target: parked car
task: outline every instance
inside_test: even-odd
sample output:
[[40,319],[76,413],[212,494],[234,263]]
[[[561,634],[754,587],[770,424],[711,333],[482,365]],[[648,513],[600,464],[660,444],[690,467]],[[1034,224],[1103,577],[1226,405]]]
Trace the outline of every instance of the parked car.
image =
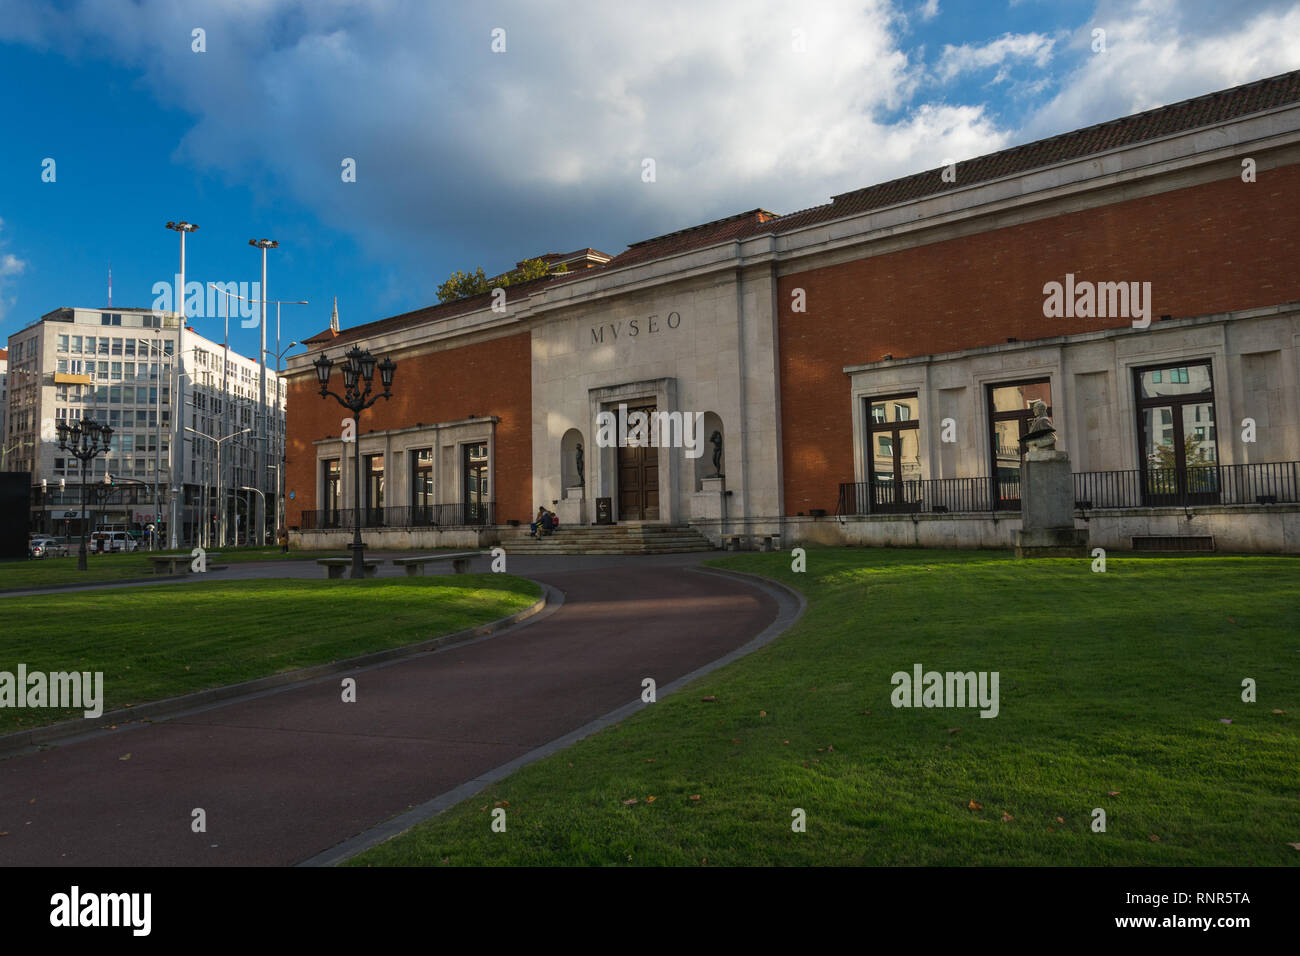
[[69,553],[68,547],[63,538],[39,537],[32,540],[29,548],[30,556],[35,559],[50,557],[66,557]]
[[134,552],[137,548],[136,541],[125,531],[111,531],[109,532],[96,532],[90,537],[89,549],[95,553],[114,552]]

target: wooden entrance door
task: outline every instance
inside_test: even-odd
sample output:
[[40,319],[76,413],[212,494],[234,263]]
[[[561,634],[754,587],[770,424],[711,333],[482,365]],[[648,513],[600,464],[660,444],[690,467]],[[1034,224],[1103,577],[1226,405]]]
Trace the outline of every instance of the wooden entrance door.
[[[618,478],[619,520],[659,520],[658,461],[658,448],[648,446],[620,447],[618,451]],[[635,412],[642,412],[648,416],[656,410],[654,405],[627,409],[629,417]]]

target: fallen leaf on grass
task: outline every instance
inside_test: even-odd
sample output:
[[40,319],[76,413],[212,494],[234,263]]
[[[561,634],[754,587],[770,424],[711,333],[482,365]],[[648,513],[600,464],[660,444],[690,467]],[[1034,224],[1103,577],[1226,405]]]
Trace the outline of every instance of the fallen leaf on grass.
[[653,795],[649,795],[646,799],[646,803],[653,803],[657,798]]
[[1058,816],[1056,819],[1058,823],[1063,824],[1065,823],[1063,817]]
[[1049,833],[1055,832],[1055,831],[1054,827],[1049,826],[1046,828]]
[[733,744],[738,744],[740,743],[740,739],[738,738],[733,738],[732,741]]
[[1272,709],[1272,713],[1276,715],[1284,715],[1287,713],[1285,710],[1277,709]]
[[789,744],[789,740],[784,740],[783,743],[784,745],[788,745]]
[[496,801],[494,804],[495,807],[508,807],[509,805],[508,801]]
[[132,754],[128,753],[118,759],[121,761],[129,760]]
[[[1300,842],[1295,843],[1288,843],[1287,845],[1300,852]],[[1,836],[5,834],[0,834]]]
[[1120,791],[1114,790],[1110,790],[1112,791],[1108,791],[1108,796],[1116,796],[1120,794]]
[[954,734],[960,732],[961,728],[951,728],[946,731],[950,734]]
[[638,803],[638,798],[631,798],[626,800],[622,801],[623,805],[626,806],[633,805]]
[[645,761],[648,763],[652,763],[657,762],[657,758],[649,758]]
[[1232,724],[1232,719],[1228,718],[1220,718],[1218,722],[1225,724]]
[[697,802],[701,800],[701,794],[694,794],[696,795],[691,795],[689,799],[692,801],[697,801]]
[[764,710],[759,712],[759,716],[762,717],[766,717],[768,713]]
[[1014,820],[1014,817],[1010,814],[1004,811],[1002,815],[1002,822],[1008,822]]
[[716,696],[706,696],[700,699],[703,702],[716,702]]
[[1156,834],[1151,834],[1148,839],[1152,842],[1159,842],[1160,838]]
[[982,805],[978,803],[972,799],[968,804],[968,808],[972,810],[978,810],[983,809]]

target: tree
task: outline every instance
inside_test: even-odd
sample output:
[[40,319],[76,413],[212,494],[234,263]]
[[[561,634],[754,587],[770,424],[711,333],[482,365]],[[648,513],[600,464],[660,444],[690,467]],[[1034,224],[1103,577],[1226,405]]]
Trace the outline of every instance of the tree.
[[[515,269],[489,279],[480,266],[472,274],[457,270],[437,288],[437,293],[440,303],[458,300],[487,293],[496,288],[503,288],[546,276],[552,271],[543,259],[530,259],[523,262]],[[559,273],[567,272],[567,267],[562,263],[555,271]]]

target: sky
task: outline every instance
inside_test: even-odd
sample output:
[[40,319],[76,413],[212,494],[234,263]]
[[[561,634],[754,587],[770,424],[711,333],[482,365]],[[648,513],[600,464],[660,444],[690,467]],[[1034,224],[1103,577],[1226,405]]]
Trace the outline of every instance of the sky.
[[[456,269],[502,272],[526,257],[590,247],[617,255],[627,244],[757,207],[783,214],[827,202],[833,195],[1300,67],[1300,3],[1205,0],[1001,0],[997,2],[842,0],[656,0],[655,4],[603,3],[277,0],[0,2],[0,341],[55,307],[107,305],[110,267],[115,307],[151,307],[178,267],[179,238],[164,223],[184,219],[201,227],[186,240],[188,282],[256,282],[262,260],[248,239],[272,238],[265,298],[309,301],[282,307],[282,344],[325,329],[335,296],[344,328],[436,303],[436,287]],[[232,321],[231,347],[255,356],[258,330]],[[224,322],[204,305],[189,324],[220,341]]]

